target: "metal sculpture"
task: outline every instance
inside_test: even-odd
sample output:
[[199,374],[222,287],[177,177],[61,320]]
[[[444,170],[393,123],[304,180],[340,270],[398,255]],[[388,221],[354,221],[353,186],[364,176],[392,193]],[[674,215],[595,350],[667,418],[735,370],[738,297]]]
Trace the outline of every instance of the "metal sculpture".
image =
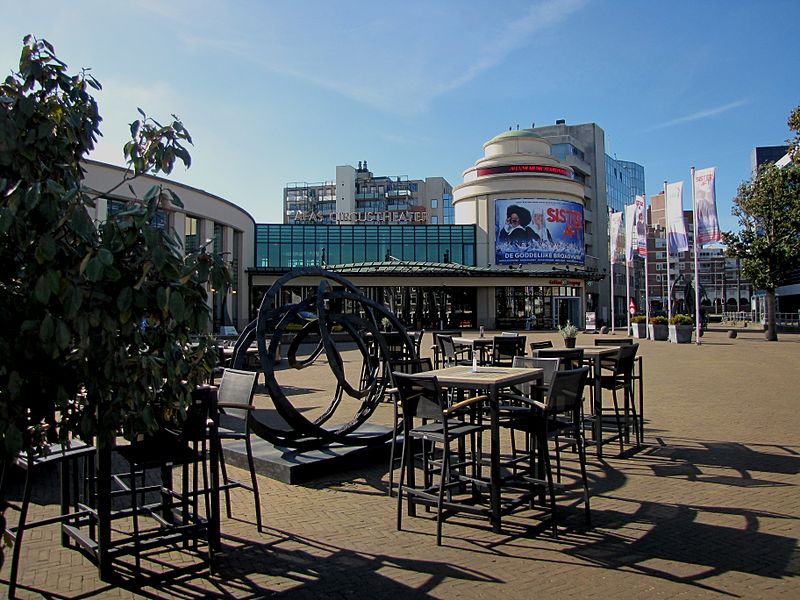
[[[386,318],[400,335],[402,351],[414,357],[414,344],[397,317],[384,306],[366,297],[356,286],[340,275],[315,267],[295,270],[281,277],[269,289],[262,300],[257,317],[243,330],[234,347],[232,368],[243,368],[247,349],[256,339],[260,366],[265,376],[266,387],[278,413],[286,423],[280,428],[258,419],[257,415],[251,419],[251,431],[275,445],[296,448],[313,448],[338,443],[346,445],[372,445],[385,443],[393,433],[391,429],[380,435],[362,435],[358,430],[374,412],[384,395],[388,382],[388,371],[391,353],[379,326]],[[336,383],[336,389],[326,410],[314,420],[309,420],[292,405],[275,378],[275,360],[289,324],[297,321],[301,311],[316,312],[317,320],[307,322],[293,337],[285,354],[290,368],[303,369],[312,365],[324,352]],[[339,347],[331,334],[337,325],[348,340],[353,342],[361,355],[361,373],[357,385],[347,380]],[[280,305],[281,290],[296,278],[319,277],[316,293],[296,303]],[[344,394],[361,401],[359,409],[346,422],[334,425],[331,420],[340,405]],[[297,349],[313,334],[320,335],[316,347],[305,360],[297,360]],[[343,306],[348,306],[352,312],[341,312]]]

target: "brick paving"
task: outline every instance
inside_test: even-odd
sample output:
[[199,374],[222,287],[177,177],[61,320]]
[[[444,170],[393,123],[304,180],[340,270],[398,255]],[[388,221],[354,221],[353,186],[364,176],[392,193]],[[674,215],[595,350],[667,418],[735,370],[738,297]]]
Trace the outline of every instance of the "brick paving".
[[[503,534],[494,534],[484,520],[455,515],[444,524],[444,547],[436,547],[433,513],[405,519],[403,531],[395,530],[395,499],[387,496],[388,473],[385,465],[335,475],[306,485],[289,486],[263,477],[260,481],[267,531],[257,534],[249,491],[234,491],[235,518],[222,520],[223,552],[217,572],[212,575],[201,565],[184,575],[114,587],[98,580],[96,569],[77,551],[61,548],[57,525],[30,531],[24,541],[19,596],[66,598],[253,598],[285,595],[293,598],[406,597],[528,597],[703,598],[800,598],[800,557],[797,546],[800,523],[799,469],[800,334],[783,334],[778,343],[766,343],[754,328],[731,340],[722,329],[706,333],[701,346],[644,341],[640,348],[645,363],[646,446],[621,458],[612,444],[602,462],[590,453],[589,464],[593,527],[585,530],[575,477],[576,465],[570,454],[566,458],[567,493],[559,499],[561,526],[558,540],[550,534],[547,515],[533,509],[505,518]],[[326,371],[279,374],[312,409],[327,387]],[[179,549],[159,556],[168,565],[198,564],[197,558]],[[35,513],[45,514],[53,510],[54,489],[39,493]],[[390,419],[390,407],[382,406],[377,419]],[[0,572],[5,587],[8,560]],[[591,336],[580,336],[579,343],[591,343]]]

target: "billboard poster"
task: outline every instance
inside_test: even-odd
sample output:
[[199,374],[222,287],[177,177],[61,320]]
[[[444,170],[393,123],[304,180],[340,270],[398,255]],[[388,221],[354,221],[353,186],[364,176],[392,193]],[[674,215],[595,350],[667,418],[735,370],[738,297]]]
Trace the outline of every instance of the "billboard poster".
[[496,264],[526,264],[551,263],[584,265],[585,261],[583,205],[579,203],[547,198],[499,199],[495,201],[496,241]]

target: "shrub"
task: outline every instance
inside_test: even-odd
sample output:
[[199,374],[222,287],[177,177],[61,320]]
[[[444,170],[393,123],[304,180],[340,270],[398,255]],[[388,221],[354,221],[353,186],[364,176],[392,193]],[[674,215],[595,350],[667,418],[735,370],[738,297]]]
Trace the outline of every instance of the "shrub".
[[670,324],[675,325],[693,325],[693,320],[690,315],[682,314],[677,314],[672,317],[669,321]]
[[647,320],[645,315],[638,315],[631,318],[631,323],[635,324],[639,324],[646,323]]
[[657,317],[652,317],[650,320],[650,324],[655,325],[664,325],[668,324],[668,320],[667,317],[661,316],[655,316]]
[[558,330],[561,336],[566,339],[569,338],[575,338],[578,333],[579,329],[568,320],[563,326],[559,326]]

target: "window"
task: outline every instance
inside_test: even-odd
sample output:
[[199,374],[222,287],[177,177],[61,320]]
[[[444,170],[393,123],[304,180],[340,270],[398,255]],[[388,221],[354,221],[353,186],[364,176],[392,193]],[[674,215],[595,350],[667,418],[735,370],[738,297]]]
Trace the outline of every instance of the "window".
[[436,215],[432,215],[431,218],[431,224],[433,225],[437,225],[438,223],[438,216]]
[[198,235],[198,226],[199,224],[198,219],[185,215],[185,238],[184,243],[185,251],[188,253],[195,251],[198,247],[199,240]]
[[430,207],[433,209],[437,209],[438,207],[438,199],[434,199],[436,198],[430,200]]

